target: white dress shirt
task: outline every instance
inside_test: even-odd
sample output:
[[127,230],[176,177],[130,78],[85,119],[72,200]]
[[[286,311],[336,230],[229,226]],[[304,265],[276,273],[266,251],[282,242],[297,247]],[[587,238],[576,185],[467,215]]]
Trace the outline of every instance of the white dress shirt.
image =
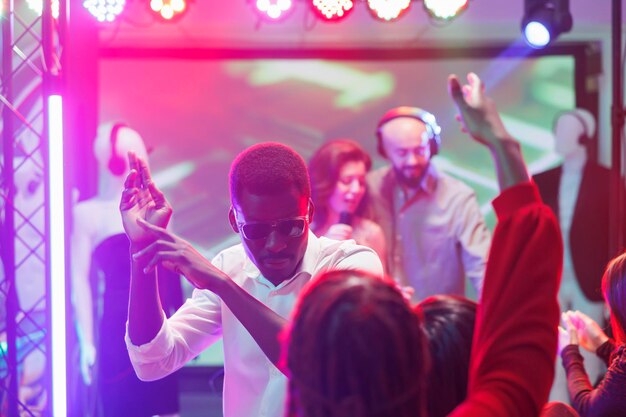
[[[126,332],[126,341],[130,358],[139,377],[144,380],[154,380],[165,376],[178,369],[223,336],[225,376],[224,380],[223,403],[225,417],[283,417],[285,413],[286,387],[287,379],[268,359],[248,332],[219,297],[207,290],[196,289],[191,297],[171,318],[167,319],[153,340],[141,346],[134,346]],[[211,262],[242,288],[282,317],[289,318],[300,292],[313,276],[330,269],[362,269],[378,275],[382,275],[382,265],[377,255],[371,249],[357,245],[352,240],[343,242],[317,237],[309,231],[307,248],[303,259],[294,276],[276,286],[262,276],[257,268],[247,256],[241,243],[219,253]]]

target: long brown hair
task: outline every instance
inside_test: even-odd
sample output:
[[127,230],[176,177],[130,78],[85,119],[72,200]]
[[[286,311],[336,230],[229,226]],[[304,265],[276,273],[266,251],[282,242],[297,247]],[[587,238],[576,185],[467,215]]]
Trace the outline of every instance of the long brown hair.
[[[335,139],[327,142],[320,147],[311,158],[308,166],[311,185],[311,195],[316,211],[316,215],[312,228],[315,233],[326,224],[328,216],[328,201],[336,186],[342,166],[347,162],[356,161],[362,161],[365,165],[366,171],[370,171],[372,164],[371,157],[363,148],[359,143],[351,139]],[[354,213],[361,216],[366,206],[367,191]]]
[[609,262],[602,279],[602,288],[605,299],[611,310],[611,325],[614,336],[619,344],[626,344],[626,251]]
[[285,336],[284,361],[290,376],[288,406],[288,417],[418,417],[425,416],[425,375],[428,369],[428,357],[420,320],[394,285],[368,273],[354,270],[337,270],[325,273],[314,280],[301,296],[290,328]]

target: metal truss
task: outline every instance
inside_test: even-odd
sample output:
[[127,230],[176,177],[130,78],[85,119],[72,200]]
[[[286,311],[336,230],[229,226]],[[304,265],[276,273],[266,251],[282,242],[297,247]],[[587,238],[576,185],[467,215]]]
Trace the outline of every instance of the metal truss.
[[2,265],[0,272],[0,400],[2,416],[51,416],[50,334],[49,263],[49,250],[47,208],[47,195],[48,191],[46,103],[45,96],[50,84],[60,73],[58,22],[52,18],[51,0],[45,0],[42,16],[30,9],[25,0],[2,0],[0,15],[2,30],[2,71],[0,81],[0,97],[2,144],[0,163],[0,258]]

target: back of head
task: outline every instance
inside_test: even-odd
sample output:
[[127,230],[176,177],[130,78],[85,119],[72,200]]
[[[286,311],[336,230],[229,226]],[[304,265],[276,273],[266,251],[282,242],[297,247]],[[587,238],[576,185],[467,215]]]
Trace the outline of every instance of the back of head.
[[93,146],[94,154],[98,163],[101,172],[105,172],[111,175],[121,177],[127,173],[128,169],[127,155],[129,151],[134,151],[138,156],[147,161],[147,151],[144,143],[139,133],[122,123],[116,123],[111,122],[102,124],[98,128],[97,135]]
[[361,271],[335,270],[324,274],[314,280],[301,296],[292,323],[287,342],[286,359],[290,374],[289,393],[289,415],[293,417],[362,417],[377,416],[416,417],[425,416],[424,397],[424,378],[428,365],[423,336],[418,319],[395,286],[381,279]]
[[605,299],[611,311],[611,323],[614,336],[618,343],[622,344],[626,344],[626,251],[609,262],[602,279],[602,288]]
[[[371,169],[372,163],[370,155],[363,148],[358,142],[350,139],[337,139],[328,141],[324,144],[314,153],[309,162],[309,170],[311,185],[311,194],[316,210],[316,222],[323,224],[326,219],[328,208],[328,201],[334,190],[339,177],[342,166],[347,162],[355,161],[364,163],[367,172]],[[365,202],[362,200],[360,205],[356,212],[361,213]]]
[[469,365],[477,307],[476,303],[463,297],[439,295],[430,297],[422,301],[416,308],[423,316],[423,327],[431,356],[431,369],[427,379],[428,383],[428,389],[427,404],[429,417],[443,417],[447,415],[466,398],[468,381]]
[[293,188],[303,197],[308,199],[311,193],[306,165],[302,157],[291,148],[285,145],[273,142],[255,144],[240,153],[233,162],[230,172],[230,187],[231,201],[237,202],[243,189],[255,195],[267,195],[277,194]]

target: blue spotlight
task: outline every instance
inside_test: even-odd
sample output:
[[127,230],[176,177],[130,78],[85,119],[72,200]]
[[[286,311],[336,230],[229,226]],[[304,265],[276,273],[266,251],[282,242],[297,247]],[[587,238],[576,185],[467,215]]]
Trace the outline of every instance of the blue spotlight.
[[542,48],[546,46],[550,41],[551,37],[550,33],[548,29],[543,23],[536,21],[530,21],[524,29],[524,36],[526,41],[531,47],[538,48]]
[[538,49],[545,47],[562,33],[570,31],[573,24],[571,15],[569,11],[569,0],[525,0],[524,5],[525,14],[522,21],[522,32],[525,40],[529,46]]

